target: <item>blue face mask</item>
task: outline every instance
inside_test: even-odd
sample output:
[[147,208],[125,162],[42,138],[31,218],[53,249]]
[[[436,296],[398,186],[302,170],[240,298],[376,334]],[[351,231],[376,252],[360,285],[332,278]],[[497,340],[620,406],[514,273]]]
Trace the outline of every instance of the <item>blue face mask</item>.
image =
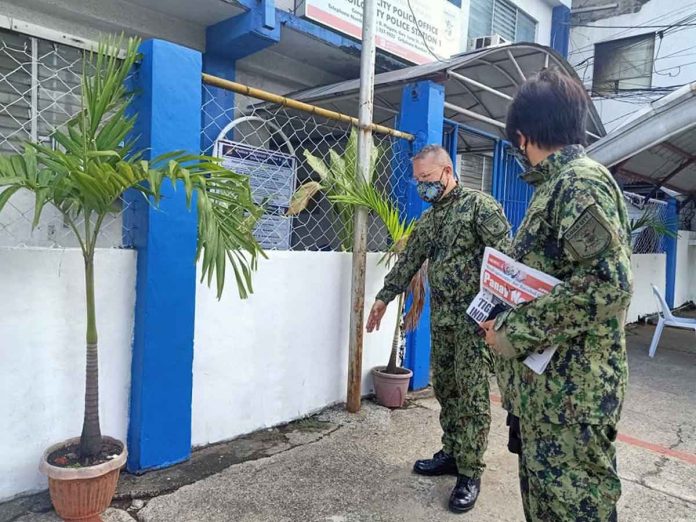
[[442,178],[444,175],[444,169],[439,181],[417,181],[417,193],[421,199],[429,203],[434,203],[438,201],[443,197],[446,187],[442,182]]

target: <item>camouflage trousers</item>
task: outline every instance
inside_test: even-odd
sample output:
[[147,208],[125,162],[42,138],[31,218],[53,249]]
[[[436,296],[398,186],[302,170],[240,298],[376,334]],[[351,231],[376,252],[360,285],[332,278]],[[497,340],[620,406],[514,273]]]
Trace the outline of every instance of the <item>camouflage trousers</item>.
[[522,419],[521,423],[522,453],[519,460],[520,485],[525,515],[527,522],[612,522],[617,520],[616,505],[621,493],[621,484],[616,469],[615,447],[616,429],[611,426],[580,424],[561,425],[546,423],[534,425]]
[[431,359],[434,392],[441,407],[440,422],[443,431],[442,442],[444,451],[455,457],[460,474],[476,479],[482,475],[484,468],[483,456],[486,451],[490,420],[489,379],[491,372],[491,356],[481,338],[476,335],[474,326],[467,324],[455,327],[433,327]]

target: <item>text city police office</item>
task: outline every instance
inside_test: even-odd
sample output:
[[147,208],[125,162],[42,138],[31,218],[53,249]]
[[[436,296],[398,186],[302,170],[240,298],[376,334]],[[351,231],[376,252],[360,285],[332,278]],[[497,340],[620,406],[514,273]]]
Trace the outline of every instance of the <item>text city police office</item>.
[[[410,12],[392,4],[386,0],[380,0],[378,3],[377,16],[397,28],[407,30],[414,34],[419,34],[423,31],[425,37],[432,43],[438,43],[439,28],[422,20],[417,20]],[[362,9],[363,5],[363,0],[346,0],[350,4],[356,6]],[[331,9],[336,7],[330,5]]]

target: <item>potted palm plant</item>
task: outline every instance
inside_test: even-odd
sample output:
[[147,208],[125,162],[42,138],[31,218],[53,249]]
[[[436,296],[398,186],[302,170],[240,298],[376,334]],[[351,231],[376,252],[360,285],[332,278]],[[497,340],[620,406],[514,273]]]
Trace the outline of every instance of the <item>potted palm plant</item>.
[[35,196],[34,227],[38,224],[43,209],[49,204],[57,209],[78,240],[85,266],[86,330],[86,378],[83,427],[80,437],[61,442],[47,449],[41,461],[41,470],[48,475],[51,497],[57,512],[65,520],[97,521],[112,499],[120,471],[126,460],[126,449],[123,442],[102,435],[99,418],[98,344],[95,297],[95,249],[104,219],[121,200],[125,191],[136,191],[152,205],[158,206],[161,186],[165,183],[182,185],[189,205],[197,204],[198,214],[198,257],[202,259],[202,272],[210,284],[215,277],[219,296],[223,289],[226,261],[233,267],[240,295],[244,298],[251,290],[251,274],[262,251],[252,235],[253,226],[262,211],[253,201],[247,177],[224,170],[214,158],[176,152],[148,161],[134,147],[133,129],[137,115],[128,115],[126,110],[133,97],[124,84],[138,57],[138,39],[112,39],[99,45],[96,52],[85,53],[81,87],[82,109],[61,128],[51,133],[55,147],[27,142],[24,153],[0,157],[0,212],[17,191],[32,191]]
[[[399,365],[399,348],[403,341],[403,334],[413,330],[417,327],[424,305],[426,292],[427,262],[420,269],[411,280],[408,290],[397,298],[397,312],[389,360],[386,366],[379,366],[372,369],[376,398],[381,405],[392,408],[400,408],[404,404],[412,371]],[[330,200],[344,204],[364,207],[380,219],[388,233],[392,246],[382,259],[387,265],[391,264],[403,250],[414,227],[415,221],[401,217],[397,206],[390,197],[380,192],[370,180],[366,182],[358,181],[341,195],[330,196]],[[404,315],[404,307],[410,301],[409,311]]]
[[[353,211],[356,206],[364,207],[380,219],[389,237],[391,248],[382,259],[384,264],[390,265],[402,251],[415,224],[415,220],[409,220],[401,216],[395,201],[375,187],[377,167],[384,152],[378,145],[373,148],[369,179],[364,183],[357,174],[357,133],[352,129],[343,153],[330,149],[328,163],[305,150],[306,160],[319,179],[306,181],[295,191],[288,214],[295,215],[306,209],[317,193],[325,193],[332,205],[340,225],[339,236],[343,250],[351,251],[353,230]],[[403,407],[412,371],[399,365],[399,349],[403,341],[403,334],[416,328],[424,305],[427,268],[425,264],[411,281],[408,291],[397,298],[397,316],[388,364],[372,369],[376,396],[379,403],[388,407]],[[407,301],[411,302],[408,313],[404,316],[404,308]]]

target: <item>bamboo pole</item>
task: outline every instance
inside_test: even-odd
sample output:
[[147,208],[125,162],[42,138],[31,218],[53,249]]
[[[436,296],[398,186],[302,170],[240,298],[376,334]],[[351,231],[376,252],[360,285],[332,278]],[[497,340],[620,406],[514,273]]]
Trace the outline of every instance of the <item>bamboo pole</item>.
[[339,121],[350,124],[358,128],[366,127],[373,132],[411,141],[415,139],[414,135],[385,126],[373,123],[369,121],[362,124],[358,119],[342,113],[295,100],[259,89],[248,86],[205,73],[202,73],[203,83],[213,86],[225,89],[236,93],[304,112],[331,120]]

